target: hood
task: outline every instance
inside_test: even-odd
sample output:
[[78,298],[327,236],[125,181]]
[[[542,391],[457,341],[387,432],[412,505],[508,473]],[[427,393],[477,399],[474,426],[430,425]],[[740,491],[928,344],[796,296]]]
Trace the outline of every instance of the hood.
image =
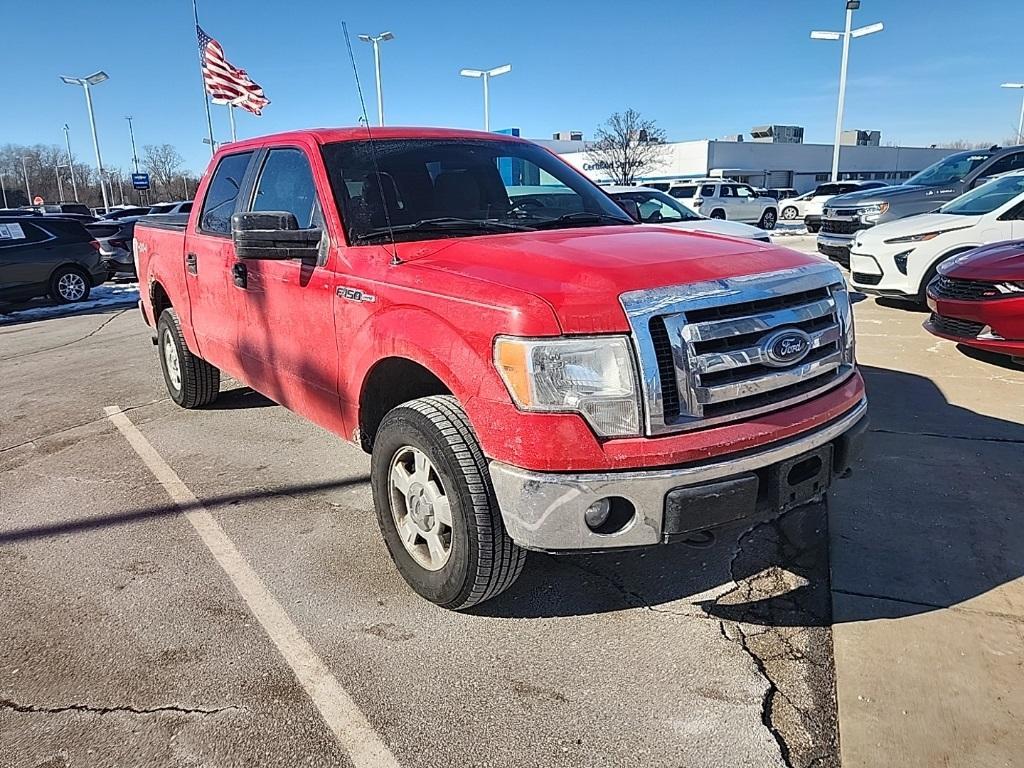
[[642,289],[663,287],[773,271],[819,262],[819,258],[766,244],[698,232],[684,232],[658,226],[628,225],[493,235],[398,245],[400,259],[413,259],[415,267],[457,275],[518,290],[541,298],[551,307],[565,333],[625,332],[630,329],[618,299],[621,293]]
[[891,201],[911,197],[923,197],[927,191],[934,188],[921,185],[913,185],[901,184],[891,186],[881,187],[833,196],[827,202],[828,207],[832,208],[843,207],[852,207],[859,204],[881,200]]
[[1019,282],[1024,281],[1024,240],[997,243],[978,248],[948,260],[939,266],[939,273],[951,278],[991,282],[1012,281]]
[[[876,243],[895,238],[931,232],[969,228],[977,224],[981,217],[969,216],[961,216],[937,213],[925,213],[880,224],[865,230],[857,231],[854,247],[861,243]],[[914,245],[909,243],[908,248]]]
[[737,222],[720,219],[707,219],[664,223],[644,226],[656,226],[692,232],[696,231],[747,239],[764,239],[770,236],[768,232],[757,227]]

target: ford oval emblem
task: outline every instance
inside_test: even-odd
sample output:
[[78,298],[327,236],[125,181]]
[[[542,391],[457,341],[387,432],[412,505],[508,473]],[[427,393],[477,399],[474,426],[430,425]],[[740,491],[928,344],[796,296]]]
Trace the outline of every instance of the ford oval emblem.
[[800,329],[790,328],[775,332],[766,337],[760,344],[764,364],[775,367],[784,367],[796,364],[805,358],[811,350],[812,342],[810,336]]

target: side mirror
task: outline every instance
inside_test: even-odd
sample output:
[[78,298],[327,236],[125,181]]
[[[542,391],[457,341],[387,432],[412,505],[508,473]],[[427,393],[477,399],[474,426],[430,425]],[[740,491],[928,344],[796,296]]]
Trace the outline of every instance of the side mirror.
[[636,222],[642,222],[639,204],[634,200],[624,199],[616,201],[621,208]]
[[266,212],[243,212],[234,214],[231,219],[232,238],[238,259],[276,260],[299,259],[317,259],[322,233],[320,228],[300,229],[295,215],[289,212],[270,211]]

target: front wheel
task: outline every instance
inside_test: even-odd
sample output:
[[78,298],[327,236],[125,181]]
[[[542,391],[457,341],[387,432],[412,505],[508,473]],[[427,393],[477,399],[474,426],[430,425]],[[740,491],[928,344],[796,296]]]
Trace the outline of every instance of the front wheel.
[[791,221],[797,219],[798,215],[798,211],[796,207],[788,206],[784,207],[781,213],[781,218],[784,220]]
[[777,212],[773,209],[766,209],[763,213],[759,223],[759,228],[766,230],[772,230],[775,228],[777,221]]
[[401,575],[417,594],[442,607],[456,610],[468,608],[500,594],[520,576],[527,554],[512,541],[505,530],[492,487],[486,461],[464,411],[452,396],[433,396],[407,402],[387,413],[374,439],[371,464],[371,479],[378,522],[387,548]]
[[821,230],[821,225],[817,223],[809,223],[805,225],[809,234],[816,234]]

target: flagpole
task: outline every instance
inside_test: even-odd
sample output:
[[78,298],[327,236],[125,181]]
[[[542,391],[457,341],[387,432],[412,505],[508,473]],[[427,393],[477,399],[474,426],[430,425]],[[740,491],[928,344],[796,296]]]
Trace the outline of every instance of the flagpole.
[[[199,58],[200,68],[200,76],[207,122],[208,126],[209,139],[211,150],[211,155],[216,154],[216,148],[209,100],[206,88],[205,78],[203,76],[203,60],[201,54]],[[199,20],[196,0],[192,0],[197,39],[198,43]]]
[[234,104],[228,104],[230,126],[231,134],[231,138],[232,142],[237,141],[236,128],[235,124],[234,111]]

